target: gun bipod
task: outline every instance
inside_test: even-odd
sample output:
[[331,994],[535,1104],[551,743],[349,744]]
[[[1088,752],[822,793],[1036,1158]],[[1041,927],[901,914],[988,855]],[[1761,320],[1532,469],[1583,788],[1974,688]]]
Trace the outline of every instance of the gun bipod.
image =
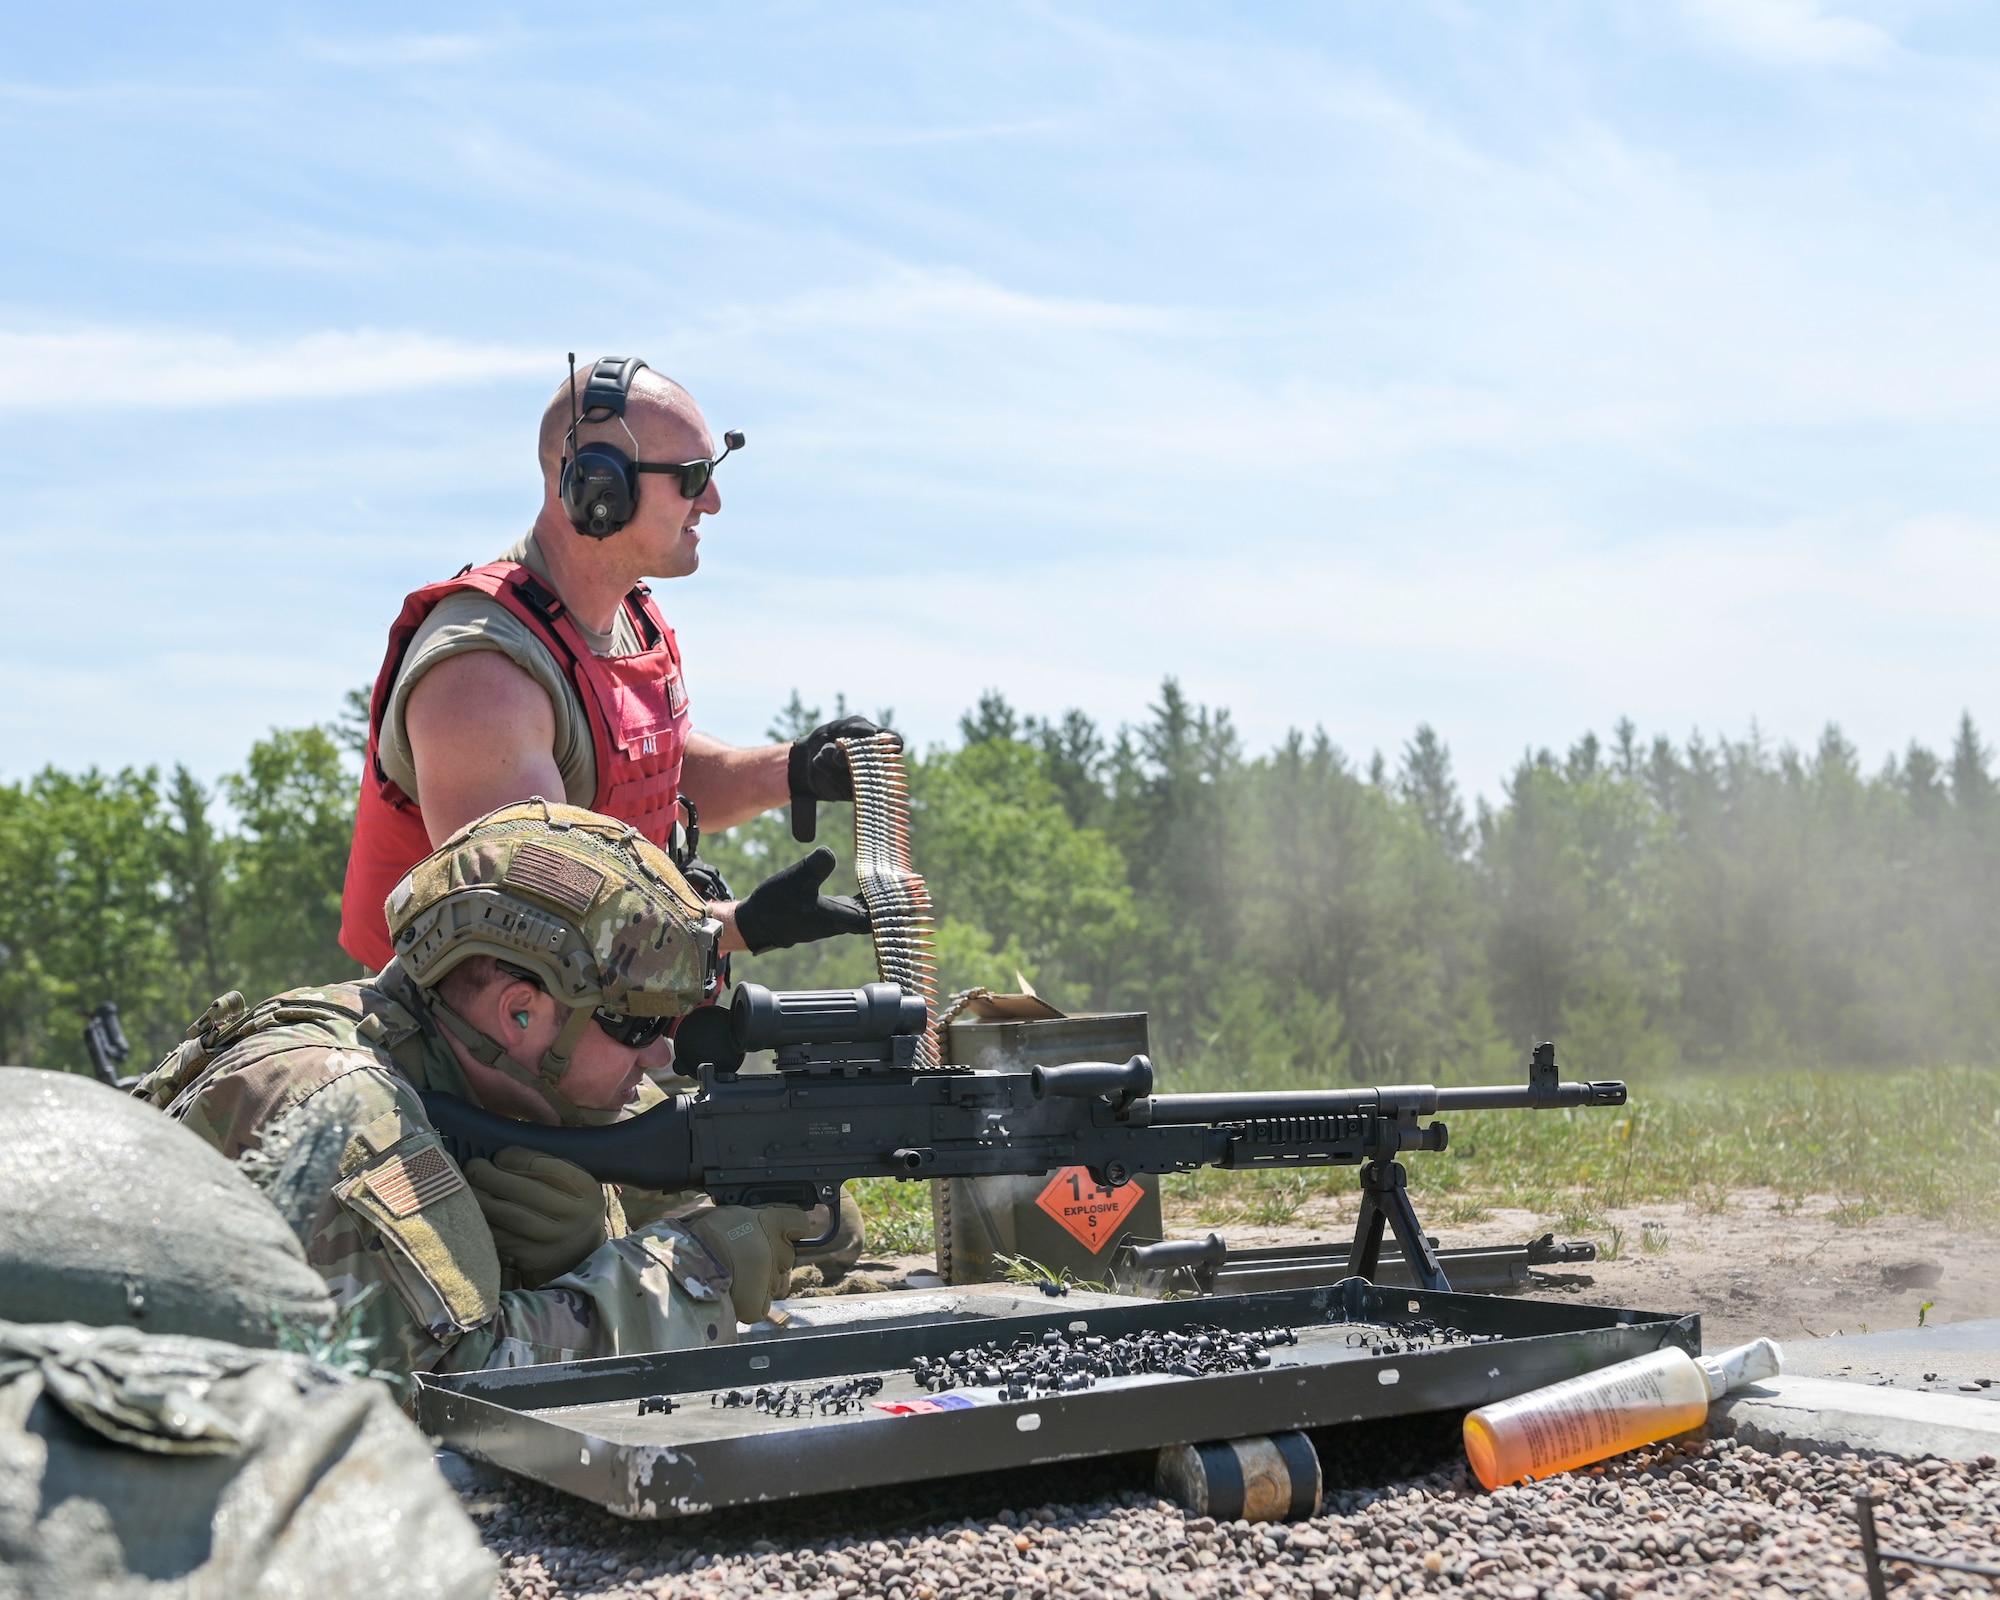
[[1421,1227],[1408,1194],[1406,1168],[1390,1158],[1365,1162],[1360,1169],[1362,1200],[1349,1259],[1349,1274],[1373,1280],[1378,1269],[1385,1222],[1391,1227],[1403,1252],[1404,1261],[1421,1289],[1451,1292],[1451,1286],[1431,1244]]

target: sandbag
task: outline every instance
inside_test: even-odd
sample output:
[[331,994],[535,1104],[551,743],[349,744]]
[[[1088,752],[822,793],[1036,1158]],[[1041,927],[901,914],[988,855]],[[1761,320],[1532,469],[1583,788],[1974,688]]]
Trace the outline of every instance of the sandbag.
[[217,1339],[269,1349],[278,1339],[277,1319],[298,1328],[323,1324],[333,1310],[324,1282],[307,1263],[298,1240],[256,1186],[204,1141],[153,1107],[79,1075],[0,1066],[0,1320],[23,1323],[74,1322]]
[[0,1322],[0,1600],[478,1600],[492,1593],[496,1567],[434,1463],[430,1446],[379,1383],[346,1378],[297,1356],[211,1341],[73,1324],[23,1326]]

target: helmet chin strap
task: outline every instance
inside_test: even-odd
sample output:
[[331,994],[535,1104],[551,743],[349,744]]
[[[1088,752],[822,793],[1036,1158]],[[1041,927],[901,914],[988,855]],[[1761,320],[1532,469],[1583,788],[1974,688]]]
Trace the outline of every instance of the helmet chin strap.
[[604,1109],[578,1106],[562,1093],[559,1086],[568,1069],[584,1029],[592,1020],[591,1006],[569,1008],[562,1028],[535,1068],[528,1068],[508,1053],[505,1047],[462,1017],[434,989],[424,991],[425,1001],[439,1022],[449,1030],[474,1058],[536,1092],[556,1111],[562,1126],[601,1126],[617,1119],[623,1108]]

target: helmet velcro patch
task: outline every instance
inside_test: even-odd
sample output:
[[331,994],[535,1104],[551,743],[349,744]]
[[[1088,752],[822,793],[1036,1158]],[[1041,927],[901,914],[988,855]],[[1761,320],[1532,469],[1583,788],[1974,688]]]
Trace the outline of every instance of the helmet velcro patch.
[[586,913],[606,880],[606,874],[573,857],[538,843],[528,843],[516,849],[503,880],[510,886],[525,889],[545,897],[578,914]]

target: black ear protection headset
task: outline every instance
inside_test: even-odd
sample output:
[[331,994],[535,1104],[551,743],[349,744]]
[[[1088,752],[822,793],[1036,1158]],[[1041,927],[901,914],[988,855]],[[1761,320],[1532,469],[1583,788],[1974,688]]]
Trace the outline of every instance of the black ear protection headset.
[[574,353],[569,353],[572,420],[566,438],[559,488],[562,502],[575,528],[589,538],[604,539],[622,529],[635,515],[639,498],[638,474],[649,472],[677,474],[684,498],[698,499],[722,459],[745,445],[744,434],[733,430],[724,434],[725,449],[720,457],[680,463],[640,462],[615,445],[599,441],[577,446],[576,433],[584,423],[601,423],[625,414],[631,384],[648,363],[636,357],[598,359],[587,381],[579,408]]
[[596,363],[587,382],[581,412],[577,401],[574,352],[569,353],[572,420],[566,439],[559,493],[577,531],[601,540],[622,528],[636,512],[639,490],[632,457],[611,443],[596,442],[577,447],[576,433],[583,422],[603,422],[624,414],[631,383],[646,364],[638,358],[603,358]]

